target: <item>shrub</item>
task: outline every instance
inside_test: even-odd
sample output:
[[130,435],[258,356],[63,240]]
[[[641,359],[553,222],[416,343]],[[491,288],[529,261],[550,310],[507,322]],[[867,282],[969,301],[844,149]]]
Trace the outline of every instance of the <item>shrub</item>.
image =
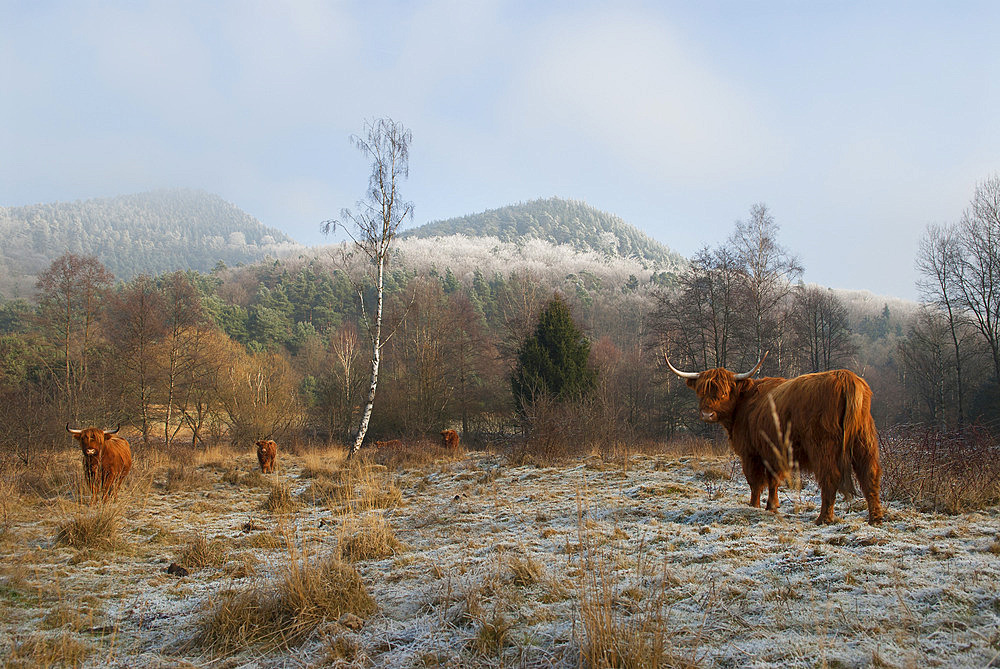
[[1000,503],[1000,443],[985,430],[975,427],[957,431],[940,431],[927,425],[897,426],[881,432],[880,439],[880,458],[883,471],[882,494],[885,499],[906,501],[921,509],[957,513],[980,509]]

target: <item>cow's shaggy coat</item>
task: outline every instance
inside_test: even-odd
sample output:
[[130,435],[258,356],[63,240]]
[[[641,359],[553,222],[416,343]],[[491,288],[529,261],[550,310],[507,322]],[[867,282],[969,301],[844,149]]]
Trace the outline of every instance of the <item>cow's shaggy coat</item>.
[[699,395],[702,420],[720,423],[727,431],[731,446],[740,459],[751,490],[750,505],[759,508],[762,489],[768,488],[767,509],[775,512],[778,507],[777,488],[795,465],[814,474],[821,491],[821,508],[817,524],[833,523],[836,493],[853,494],[852,470],[867,502],[869,523],[876,524],[882,520],[883,512],[879,497],[881,475],[877,431],[871,415],[872,390],[864,380],[849,370],[838,370],[804,375],[791,379],[768,377],[758,379],[744,378],[723,367],[702,372],[685,382]]

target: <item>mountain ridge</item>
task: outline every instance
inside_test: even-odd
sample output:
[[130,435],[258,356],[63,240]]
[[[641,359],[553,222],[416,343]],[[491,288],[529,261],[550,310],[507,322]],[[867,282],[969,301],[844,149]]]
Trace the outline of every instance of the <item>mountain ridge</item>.
[[569,245],[578,251],[591,252],[636,259],[654,266],[670,267],[685,263],[684,257],[615,215],[598,209],[581,201],[553,197],[541,198],[459,217],[429,222],[399,234],[401,239],[412,238],[445,237],[457,234],[473,237],[495,237],[501,241],[517,243],[527,238],[539,239],[558,245]]
[[57,257],[67,252],[96,256],[119,279],[127,279],[142,273],[154,275],[177,270],[209,271],[220,262],[231,264],[255,262],[300,246],[289,236],[280,230],[266,226],[237,206],[205,191],[190,189],[162,189],[148,192],[111,197],[0,208],[0,238],[5,239],[0,255],[0,294],[22,295],[32,290],[36,276]]

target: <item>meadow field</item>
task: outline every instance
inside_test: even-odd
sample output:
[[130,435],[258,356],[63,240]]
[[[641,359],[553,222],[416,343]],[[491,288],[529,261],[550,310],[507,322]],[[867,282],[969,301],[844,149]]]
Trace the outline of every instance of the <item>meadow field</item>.
[[818,491],[809,479],[782,490],[778,515],[747,507],[748,489],[737,461],[724,449],[693,441],[604,456],[590,455],[554,463],[519,462],[501,449],[447,451],[429,442],[363,454],[349,463],[339,448],[279,446],[277,473],[259,474],[253,448],[169,449],[135,447],[135,466],[115,501],[94,504],[83,487],[78,447],[39,455],[30,468],[9,458],[0,479],[0,651],[4,666],[165,667],[508,667],[982,667],[1000,664],[1000,507],[948,514],[924,510],[904,500],[886,499],[885,523],[870,527],[863,498],[837,504],[838,523],[817,528]]

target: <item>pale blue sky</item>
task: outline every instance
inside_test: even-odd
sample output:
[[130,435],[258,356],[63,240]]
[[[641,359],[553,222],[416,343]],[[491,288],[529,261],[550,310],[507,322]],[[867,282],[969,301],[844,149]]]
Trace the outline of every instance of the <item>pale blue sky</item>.
[[347,139],[369,118],[388,115],[412,128],[411,175],[403,194],[415,203],[414,225],[550,195],[577,199],[616,214],[684,254],[722,242],[755,202],[766,202],[780,227],[782,243],[802,259],[806,281],[913,298],[916,243],[927,224],[958,220],[977,183],[1000,170],[1000,3],[992,2],[214,2],[0,2],[0,206],[100,197],[167,187],[192,187],[214,192],[306,244],[326,243],[319,224],[354,204],[366,186],[368,165]]

